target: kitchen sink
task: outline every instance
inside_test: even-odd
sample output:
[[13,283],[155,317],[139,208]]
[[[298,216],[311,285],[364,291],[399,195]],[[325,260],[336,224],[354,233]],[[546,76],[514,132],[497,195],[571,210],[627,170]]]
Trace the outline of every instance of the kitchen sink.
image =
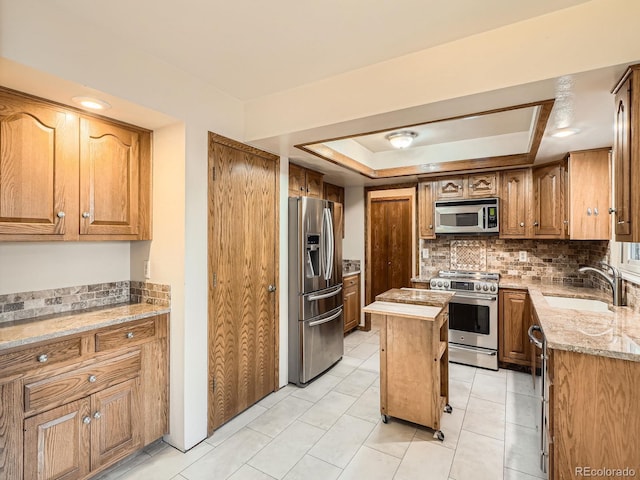
[[608,304],[602,301],[590,299],[577,298],[557,296],[543,295],[549,306],[556,308],[581,310],[585,311],[609,313]]

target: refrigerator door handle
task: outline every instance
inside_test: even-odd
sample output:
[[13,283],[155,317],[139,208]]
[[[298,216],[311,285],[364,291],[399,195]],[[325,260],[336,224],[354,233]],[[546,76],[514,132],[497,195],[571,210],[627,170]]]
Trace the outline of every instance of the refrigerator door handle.
[[340,311],[329,317],[319,320],[311,322],[310,321],[308,325],[311,327],[323,324],[332,321],[342,315],[342,309],[340,309]]
[[332,297],[336,295],[342,291],[342,287],[339,287],[335,290],[331,291],[331,292],[319,295],[313,295],[308,297],[308,301],[313,301],[327,298]]
[[325,280],[330,280],[333,274],[334,248],[333,221],[332,220],[330,208],[324,208],[323,213],[323,225],[325,240],[325,257],[326,261],[325,272]]

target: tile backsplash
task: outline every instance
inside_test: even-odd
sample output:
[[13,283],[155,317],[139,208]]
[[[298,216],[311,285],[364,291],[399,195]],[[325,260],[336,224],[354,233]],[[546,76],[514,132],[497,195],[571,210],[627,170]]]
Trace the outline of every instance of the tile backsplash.
[[98,307],[127,302],[142,303],[149,303],[159,305],[170,305],[170,287],[166,285],[125,280],[121,281],[60,288],[0,295],[0,323],[10,321],[36,317],[58,313],[70,312],[94,307]]
[[[476,266],[480,268],[468,268],[470,270],[496,272],[503,276],[510,276],[552,283],[580,286],[598,286],[592,275],[577,272],[579,265],[594,265],[609,258],[609,245],[607,241],[530,240],[500,239],[496,237],[472,238],[460,236],[448,236],[430,240],[420,240],[420,248],[429,250],[427,258],[420,254],[420,276],[426,278],[434,277],[439,270],[464,270],[469,266]],[[520,261],[520,252],[525,252],[526,260]]]

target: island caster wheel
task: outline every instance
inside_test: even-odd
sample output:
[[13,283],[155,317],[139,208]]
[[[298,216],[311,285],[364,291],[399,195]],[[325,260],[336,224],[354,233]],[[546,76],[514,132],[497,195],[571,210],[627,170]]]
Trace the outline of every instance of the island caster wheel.
[[388,423],[389,417],[387,415],[383,414],[382,417],[382,422],[386,424]]
[[444,441],[445,436],[443,432],[441,430],[437,430],[434,434],[434,438],[437,438],[440,442]]
[[446,404],[445,409],[444,407],[444,412],[450,414],[452,413],[452,406],[450,404]]

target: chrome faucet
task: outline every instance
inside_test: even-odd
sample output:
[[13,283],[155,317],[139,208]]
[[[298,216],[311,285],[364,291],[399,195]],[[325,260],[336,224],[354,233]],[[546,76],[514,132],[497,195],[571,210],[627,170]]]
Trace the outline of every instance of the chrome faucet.
[[625,305],[622,296],[622,278],[618,269],[602,261],[601,265],[608,270],[611,274],[597,268],[589,266],[583,266],[578,269],[579,272],[593,272],[598,274],[604,278],[611,287],[613,296],[613,306],[620,306]]

